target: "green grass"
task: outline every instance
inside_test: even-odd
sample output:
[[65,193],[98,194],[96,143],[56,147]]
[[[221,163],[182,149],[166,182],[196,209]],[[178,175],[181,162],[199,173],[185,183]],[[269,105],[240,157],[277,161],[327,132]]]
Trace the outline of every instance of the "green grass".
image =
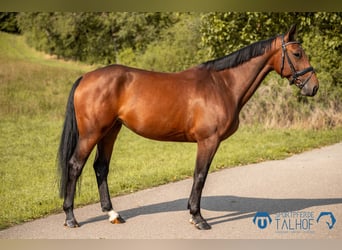
[[[62,202],[58,197],[58,186],[56,164],[56,156],[66,102],[71,86],[78,76],[94,67],[86,65],[51,59],[27,47],[21,37],[0,33],[0,170],[0,229],[47,215],[61,210]],[[196,152],[196,144],[159,142],[144,139],[123,128],[119,135],[115,148],[110,168],[109,181],[111,196],[124,194],[145,188],[192,177]],[[342,141],[342,127],[316,130],[306,129],[266,129],[262,126],[242,126],[234,135],[222,143],[213,162],[211,172],[219,169],[274,159],[281,159],[309,149]],[[92,154],[83,172],[81,194],[74,200],[77,206],[98,202],[98,192],[92,165],[94,155]]]

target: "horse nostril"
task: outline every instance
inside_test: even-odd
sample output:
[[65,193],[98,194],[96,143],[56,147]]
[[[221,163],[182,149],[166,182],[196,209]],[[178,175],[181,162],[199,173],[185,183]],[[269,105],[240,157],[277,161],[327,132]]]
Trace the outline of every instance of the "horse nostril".
[[316,95],[317,92],[319,88],[320,87],[316,86],[313,88],[313,93],[312,94],[313,96]]

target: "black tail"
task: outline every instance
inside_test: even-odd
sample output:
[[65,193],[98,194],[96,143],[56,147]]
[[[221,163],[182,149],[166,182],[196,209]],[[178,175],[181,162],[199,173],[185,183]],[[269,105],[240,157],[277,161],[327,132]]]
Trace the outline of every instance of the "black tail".
[[74,93],[82,78],[81,76],[74,84],[72,88],[68,99],[64,124],[57,156],[58,164],[58,169],[60,177],[60,197],[64,198],[66,194],[66,189],[68,178],[69,173],[68,168],[68,163],[74,151],[78,141],[78,131],[76,119],[75,115],[74,102]]

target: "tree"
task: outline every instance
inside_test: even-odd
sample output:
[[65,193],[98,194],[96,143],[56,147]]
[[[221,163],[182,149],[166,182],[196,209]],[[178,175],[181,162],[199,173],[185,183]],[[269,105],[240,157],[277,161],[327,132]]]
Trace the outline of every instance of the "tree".
[[18,23],[20,28],[31,45],[39,50],[65,58],[70,59],[74,59],[94,63],[104,63],[106,64],[115,62],[117,53],[124,48],[131,48],[135,51],[140,52],[145,50],[148,44],[159,38],[161,31],[178,21],[176,14],[168,13],[137,13],[117,12],[115,13],[101,12],[90,13],[52,12],[50,13],[20,13],[18,17]]
[[18,29],[16,17],[18,13],[16,12],[0,12],[0,31],[2,31],[12,33],[19,33],[19,29]]
[[312,64],[317,68],[318,72],[327,73],[331,76],[333,85],[342,87],[342,17],[342,13],[324,12],[319,12],[313,14],[311,19],[307,19],[309,29],[304,36],[304,42],[311,59]]
[[121,51],[119,55],[119,61],[124,64],[133,66],[157,71],[172,72],[180,71],[200,63],[206,56],[206,49],[201,48],[200,15],[192,13],[183,13],[179,14],[179,21],[168,28],[163,29],[160,33],[160,38],[149,43],[143,53],[136,53],[130,48]]
[[[202,40],[203,44],[211,49],[212,55],[216,57],[228,54],[235,50],[259,40],[263,40],[274,36],[282,32],[286,32],[293,23],[301,24],[303,18],[306,20],[312,13],[279,13],[245,12],[241,13],[239,12],[213,13],[213,12],[202,15],[202,26],[201,30],[202,34]],[[299,25],[298,27],[300,32],[308,26],[306,25]]]

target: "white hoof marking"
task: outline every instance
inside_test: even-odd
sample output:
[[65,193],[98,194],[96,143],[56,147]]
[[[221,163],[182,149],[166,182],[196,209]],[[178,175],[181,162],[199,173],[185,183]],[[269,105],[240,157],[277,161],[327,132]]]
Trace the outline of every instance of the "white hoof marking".
[[119,216],[119,214],[113,210],[112,210],[108,212],[109,220],[111,222],[118,218]]

